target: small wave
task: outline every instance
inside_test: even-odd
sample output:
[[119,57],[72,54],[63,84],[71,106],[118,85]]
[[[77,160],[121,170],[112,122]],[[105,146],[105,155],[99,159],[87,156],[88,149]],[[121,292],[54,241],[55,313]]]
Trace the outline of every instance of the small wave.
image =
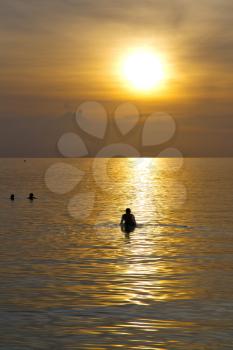
[[[182,228],[191,229],[194,227],[187,225],[172,224],[160,223],[138,223],[136,228],[156,227],[164,227],[179,228],[184,229]],[[115,228],[121,226],[117,223],[113,222],[105,222],[101,223],[95,224],[96,227],[102,227],[111,228]]]

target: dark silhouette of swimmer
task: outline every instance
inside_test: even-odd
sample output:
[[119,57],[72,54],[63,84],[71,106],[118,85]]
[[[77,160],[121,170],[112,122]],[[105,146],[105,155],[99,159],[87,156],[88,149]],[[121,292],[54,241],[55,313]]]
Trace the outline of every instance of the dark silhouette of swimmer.
[[13,194],[11,194],[10,199],[12,201],[16,200],[15,199],[15,195]]
[[30,193],[28,197],[29,200],[32,200],[37,199],[34,195],[33,193]]
[[126,213],[122,215],[121,221],[120,223],[122,231],[128,233],[132,232],[136,227],[136,221],[134,216],[131,212],[131,209],[129,208],[127,208],[125,212]]

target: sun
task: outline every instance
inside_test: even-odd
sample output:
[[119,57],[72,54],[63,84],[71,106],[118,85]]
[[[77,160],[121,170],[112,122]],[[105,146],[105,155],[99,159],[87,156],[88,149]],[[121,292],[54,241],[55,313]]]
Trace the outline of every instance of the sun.
[[137,49],[124,57],[122,61],[122,65],[121,72],[122,70],[123,79],[126,80],[129,85],[129,87],[142,92],[149,92],[155,89],[161,88],[166,79],[165,61],[162,57],[155,53],[151,50],[141,49]]

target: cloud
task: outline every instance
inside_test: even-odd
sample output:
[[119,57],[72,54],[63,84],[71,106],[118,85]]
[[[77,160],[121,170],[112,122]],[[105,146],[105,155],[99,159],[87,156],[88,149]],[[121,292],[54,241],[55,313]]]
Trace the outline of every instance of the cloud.
[[[209,135],[219,134],[225,142],[226,129],[230,130],[227,138],[232,137],[232,106],[233,35],[232,31],[233,13],[233,3],[228,0],[61,0],[1,0],[0,23],[0,43],[2,48],[0,58],[0,72],[1,76],[0,93],[3,102],[0,118],[11,114],[22,116],[26,114],[32,117],[41,114],[55,116],[57,111],[50,109],[51,95],[64,100],[69,96],[73,98],[103,98],[115,100],[120,92],[119,86],[106,74],[107,68],[121,51],[128,46],[147,42],[153,46],[166,52],[177,70],[177,74],[172,83],[176,93],[175,97],[185,100],[185,94],[189,97],[187,105],[180,106],[179,113],[187,118],[181,120],[187,141],[192,129],[193,148],[195,145],[195,132],[201,135],[200,145],[205,145],[205,131],[214,143],[214,137]],[[46,103],[35,103],[35,98],[42,95],[47,97]],[[176,103],[167,96],[166,103],[172,109]],[[213,104],[213,100],[222,101],[218,108]],[[34,133],[34,123],[28,123]],[[223,154],[230,142],[226,141]],[[20,95],[28,97],[21,99]]]
[[93,0],[78,1],[68,0],[52,0],[48,1],[42,0],[39,2],[36,0],[13,0],[10,2],[6,0],[2,0],[1,5],[1,27],[10,30],[19,30],[26,31],[30,28],[32,30],[42,30],[47,27],[56,29],[60,24],[75,21],[81,20],[82,24],[86,20],[93,21],[97,24],[102,25],[110,22],[113,23],[138,26],[138,27],[151,25],[155,27],[162,26],[166,28],[177,26],[183,18],[185,5],[185,0],[148,0],[144,1],[138,0],[120,0],[116,1],[102,0],[97,1]]

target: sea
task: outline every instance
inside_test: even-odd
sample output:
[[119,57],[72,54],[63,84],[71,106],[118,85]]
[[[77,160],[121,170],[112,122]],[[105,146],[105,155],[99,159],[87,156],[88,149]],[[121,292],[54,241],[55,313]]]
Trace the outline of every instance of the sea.
[[[43,350],[48,349],[91,350],[130,349],[157,350],[218,350],[233,349],[233,159],[229,158],[169,158],[57,159],[20,159],[0,159],[0,350]],[[131,208],[137,222],[137,228],[131,233],[122,232],[119,222],[126,208]],[[31,192],[37,198],[32,201],[27,198]],[[10,194],[15,194],[15,201],[10,200]]]

